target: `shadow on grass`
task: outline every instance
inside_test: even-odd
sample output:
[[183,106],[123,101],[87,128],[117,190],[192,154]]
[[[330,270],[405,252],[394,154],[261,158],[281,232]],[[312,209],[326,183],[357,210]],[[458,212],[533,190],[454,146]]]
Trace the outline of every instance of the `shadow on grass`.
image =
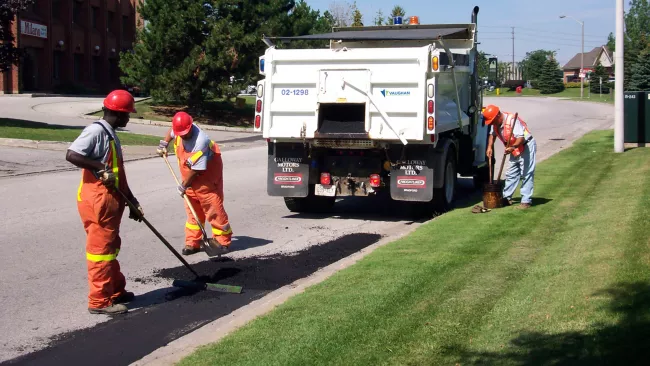
[[562,365],[648,365],[650,356],[650,283],[641,281],[630,283],[620,283],[610,288],[597,292],[592,296],[606,296],[611,299],[606,309],[620,319],[617,325],[595,324],[590,331],[578,332],[567,332],[556,334],[547,334],[536,332],[526,332],[511,340],[501,353],[475,352],[458,348],[448,349],[449,355],[458,354],[461,365],[506,364]]
[[56,129],[78,130],[82,130],[86,126],[71,126],[52,124],[37,122],[30,121],[18,119],[8,118],[0,118],[0,127],[15,127],[22,128],[45,129],[49,130]]

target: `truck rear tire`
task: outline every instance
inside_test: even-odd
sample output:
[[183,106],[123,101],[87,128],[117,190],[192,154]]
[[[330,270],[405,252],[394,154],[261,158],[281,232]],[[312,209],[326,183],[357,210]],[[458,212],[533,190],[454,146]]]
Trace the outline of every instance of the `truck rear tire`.
[[456,160],[454,156],[454,149],[449,149],[447,153],[443,178],[443,186],[440,188],[433,189],[433,201],[432,199],[433,209],[437,212],[442,213],[452,208],[456,197],[457,185],[457,171]]

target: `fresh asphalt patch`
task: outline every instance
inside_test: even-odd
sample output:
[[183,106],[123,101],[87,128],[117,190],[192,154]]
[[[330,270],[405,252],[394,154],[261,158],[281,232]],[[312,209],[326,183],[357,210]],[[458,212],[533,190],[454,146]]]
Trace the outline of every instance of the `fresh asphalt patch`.
[[[288,255],[274,255],[233,260],[226,257],[204,261],[193,265],[196,271],[212,282],[243,286],[242,294],[229,294],[207,291],[194,291],[169,287],[160,291],[167,291],[162,302],[139,308],[92,327],[63,334],[51,339],[47,348],[7,361],[1,364],[32,365],[60,365],[81,364],[90,362],[94,365],[127,365],[138,360],[162,346],[264,296],[270,292],[307,276],[326,266],[346,257],[379,241],[382,235],[369,233],[355,233]],[[162,284],[174,279],[194,280],[193,276],[184,266],[160,270],[149,278],[138,278],[139,282],[151,281]]]

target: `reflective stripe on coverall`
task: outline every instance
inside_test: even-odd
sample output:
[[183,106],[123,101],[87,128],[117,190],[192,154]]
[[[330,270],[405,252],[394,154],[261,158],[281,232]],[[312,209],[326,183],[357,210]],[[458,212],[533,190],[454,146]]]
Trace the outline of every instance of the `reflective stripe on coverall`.
[[[87,234],[86,245],[86,252],[89,290],[88,303],[88,308],[99,308],[110,306],[113,300],[124,293],[126,283],[125,278],[121,271],[117,258],[121,245],[121,239],[119,235],[119,229],[125,206],[125,202],[117,192],[109,190],[90,170],[82,169],[82,177],[77,194],[77,206],[85,230]],[[128,186],[125,174],[122,157],[118,154],[116,144],[110,133],[104,128],[108,135],[110,142],[110,149],[105,163],[111,168],[116,177],[115,186],[124,192],[128,192]]]
[[[199,219],[203,223],[207,220],[210,224],[213,236],[221,245],[227,246],[231,245],[232,232],[223,203],[223,165],[220,150],[216,143],[210,140],[209,149],[214,153],[208,161],[206,170],[199,172],[185,192]],[[208,151],[199,151],[194,153],[185,151],[181,137],[176,137],[174,143],[175,152],[178,159],[182,179],[186,180],[193,164]],[[202,232],[186,202],[185,206],[187,218],[185,228],[185,245],[194,248],[199,248],[202,240]]]

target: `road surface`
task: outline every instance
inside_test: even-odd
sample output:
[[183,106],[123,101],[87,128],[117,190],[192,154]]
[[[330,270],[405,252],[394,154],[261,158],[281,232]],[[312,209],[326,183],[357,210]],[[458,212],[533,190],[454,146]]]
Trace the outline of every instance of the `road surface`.
[[[108,316],[90,315],[86,309],[87,284],[84,245],[85,236],[76,209],[75,198],[80,172],[70,171],[0,179],[1,215],[0,277],[3,283],[0,293],[0,362],[20,356],[15,362],[40,364],[77,363],[85,357],[92,357],[99,364],[127,364],[141,358],[155,349],[249,302],[377,241],[382,236],[395,235],[418,223],[403,215],[381,215],[376,202],[347,200],[337,204],[333,217],[295,215],[287,211],[281,199],[266,195],[266,147],[256,146],[252,148],[224,151],[225,201],[234,232],[233,252],[226,261],[209,261],[202,252],[188,258],[200,271],[223,283],[244,285],[246,292],[240,295],[203,293],[187,296],[169,287],[173,278],[190,278],[177,260],[144,225],[125,218],[121,229],[123,244],[119,259],[128,282],[128,288],[139,296],[128,315],[110,321]],[[497,101],[505,110],[517,111],[527,122],[538,142],[538,158],[543,160],[589,130],[613,127],[613,106],[537,98],[500,98],[486,100],[486,104]],[[182,248],[185,217],[182,199],[176,194],[173,179],[161,159],[149,159],[126,163],[129,181],[149,220],[178,250]]]

